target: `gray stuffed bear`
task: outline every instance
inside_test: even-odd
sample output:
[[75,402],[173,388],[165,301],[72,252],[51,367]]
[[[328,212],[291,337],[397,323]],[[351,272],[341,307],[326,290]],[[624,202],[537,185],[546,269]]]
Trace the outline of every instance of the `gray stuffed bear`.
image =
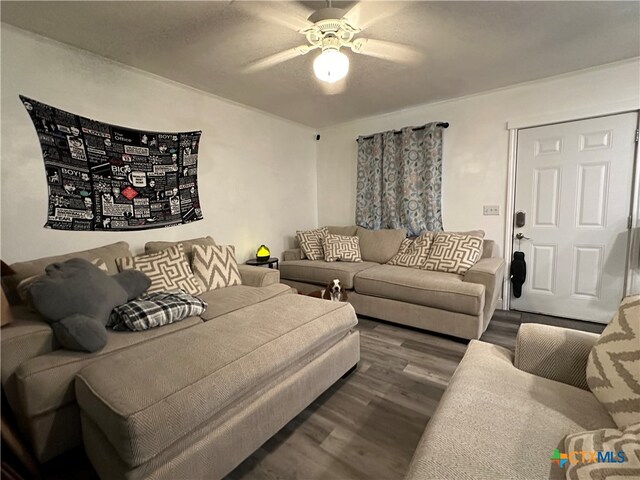
[[144,273],[134,270],[127,270],[111,276],[87,260],[77,258],[73,258],[64,262],[52,264],[46,267],[44,275],[33,283],[29,290],[29,294],[36,310],[51,324],[55,337],[63,347],[72,350],[94,352],[103,348],[107,342],[106,325],[111,312],[115,307],[126,303],[142,294],[149,288],[151,281]]

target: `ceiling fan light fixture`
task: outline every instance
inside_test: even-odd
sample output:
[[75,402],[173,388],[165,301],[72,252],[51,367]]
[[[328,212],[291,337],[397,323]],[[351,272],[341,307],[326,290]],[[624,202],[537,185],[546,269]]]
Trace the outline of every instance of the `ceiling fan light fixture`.
[[344,78],[347,74],[349,70],[349,59],[345,54],[334,48],[326,48],[315,58],[313,65],[313,69],[316,76],[319,80],[329,83],[334,83]]

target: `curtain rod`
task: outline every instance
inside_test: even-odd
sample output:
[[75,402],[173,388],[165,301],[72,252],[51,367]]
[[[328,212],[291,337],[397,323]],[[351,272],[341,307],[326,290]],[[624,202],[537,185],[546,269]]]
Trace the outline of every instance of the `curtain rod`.
[[[436,123],[436,127],[445,128],[445,129],[449,127],[449,123],[447,122],[438,122],[440,123]],[[413,131],[417,131],[422,130],[426,128],[426,124],[425,126],[417,127],[412,129]],[[374,137],[374,135],[368,135],[370,136],[362,137],[362,140],[366,140],[370,139]],[[394,134],[398,134],[403,133],[400,131],[394,131]],[[358,140],[357,138],[356,141]]]

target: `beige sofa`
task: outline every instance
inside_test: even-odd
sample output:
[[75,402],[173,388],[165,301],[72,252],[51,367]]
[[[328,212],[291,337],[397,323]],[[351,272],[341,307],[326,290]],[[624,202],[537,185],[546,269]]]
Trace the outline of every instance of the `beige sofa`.
[[564,451],[563,444],[565,435],[602,428],[617,428],[606,409],[588,389],[586,381],[586,367],[588,356],[599,335],[539,324],[523,324],[518,333],[515,356],[507,349],[480,341],[472,341],[427,427],[415,453],[406,480],[482,478],[500,480],[564,478],[564,472],[550,461],[554,448]]
[[359,333],[352,330],[358,322],[353,308],[346,303],[330,302],[298,295],[282,295],[231,313],[142,345],[107,357],[86,367],[78,374],[75,386],[81,412],[83,439],[88,456],[102,479],[215,479],[223,477],[279,430],[359,361]]
[[336,277],[348,291],[348,298],[358,314],[468,339],[478,339],[486,329],[497,305],[505,269],[505,261],[495,255],[494,241],[485,239],[481,259],[463,275],[430,271],[385,264],[398,250],[400,243],[397,236],[385,231],[375,232],[354,226],[346,227],[328,227],[329,233],[359,236],[363,263],[312,261],[302,258],[301,249],[285,250],[280,267],[281,281],[305,294],[325,286]]
[[[43,258],[11,265],[17,275],[5,278],[5,288],[13,304],[11,310],[13,322],[0,330],[1,350],[1,377],[2,389],[24,435],[30,441],[34,454],[40,462],[46,461],[82,443],[79,411],[74,388],[75,377],[85,367],[103,358],[133,348],[153,348],[146,345],[222,316],[291,292],[290,287],[280,283],[278,270],[239,265],[243,285],[209,291],[200,296],[209,304],[202,317],[191,317],[177,323],[141,332],[117,332],[108,330],[108,343],[104,349],[91,354],[63,349],[57,344],[51,329],[37,314],[17,302],[16,286],[22,279],[43,273],[45,267],[51,263],[77,257],[93,260],[97,258],[104,260],[110,273],[117,273],[115,258],[132,255],[127,243],[119,242],[102,247],[60,256]],[[156,244],[148,244],[147,251],[153,250]]]

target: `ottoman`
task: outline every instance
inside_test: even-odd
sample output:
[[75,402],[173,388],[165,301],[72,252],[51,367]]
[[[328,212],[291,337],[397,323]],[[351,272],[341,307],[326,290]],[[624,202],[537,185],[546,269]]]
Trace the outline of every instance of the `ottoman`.
[[101,478],[222,478],[308,405],[359,361],[359,334],[353,330],[357,323],[355,312],[349,304],[330,302],[297,295],[283,295],[231,313],[93,363],[77,375],[75,384],[77,400],[80,408],[83,438],[88,457]]

